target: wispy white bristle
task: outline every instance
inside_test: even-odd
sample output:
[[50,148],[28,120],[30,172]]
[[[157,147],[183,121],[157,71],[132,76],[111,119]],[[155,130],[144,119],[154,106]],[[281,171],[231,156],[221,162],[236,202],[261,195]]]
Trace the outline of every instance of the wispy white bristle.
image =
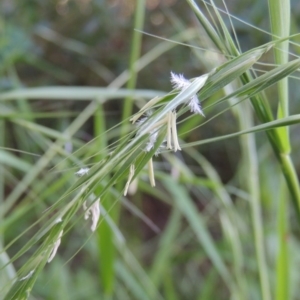
[[[171,83],[173,87],[182,91],[188,87],[190,86],[191,82],[185,78],[182,74],[178,74],[178,75],[172,72],[171,73]],[[201,108],[197,95],[194,95],[187,101],[186,102],[189,107],[191,112],[197,114],[204,116],[204,114]],[[202,75],[201,78],[203,78],[203,85],[204,85],[208,77],[207,73],[206,75]]]
[[192,97],[189,102],[188,105],[190,107],[190,111],[193,113],[203,115],[201,116],[205,116],[202,110],[198,99],[196,95]]
[[27,275],[19,279],[19,281],[22,281],[27,279],[31,277],[33,274],[35,270],[31,270]]
[[183,75],[184,74],[176,74],[171,71],[171,81],[173,88],[179,89],[182,90],[186,88],[190,85],[190,81],[186,79]]
[[78,176],[81,177],[84,175],[88,174],[89,170],[89,168],[82,168],[74,174],[76,175]]

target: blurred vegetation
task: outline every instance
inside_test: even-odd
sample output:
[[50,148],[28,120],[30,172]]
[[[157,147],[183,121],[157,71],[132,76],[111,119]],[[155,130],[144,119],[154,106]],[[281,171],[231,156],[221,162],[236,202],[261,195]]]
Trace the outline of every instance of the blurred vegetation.
[[[299,222],[293,190],[283,179],[289,171],[279,168],[284,164],[277,158],[283,156],[268,140],[275,127],[263,127],[264,132],[216,141],[220,136],[254,128],[263,123],[267,125],[273,120],[263,120],[252,106],[262,93],[272,113],[276,117],[281,90],[275,78],[258,96],[238,95],[224,101],[219,100],[246,84],[244,69],[236,80],[212,93],[201,103],[206,117],[192,115],[181,109],[178,119],[178,134],[184,146],[182,152],[171,153],[166,151],[154,160],[156,187],[151,187],[146,170],[142,169],[138,177],[137,189],[124,198],[122,194],[128,174],[121,174],[123,161],[92,187],[97,195],[110,186],[101,200],[102,213],[96,233],[92,234],[78,202],[64,224],[64,233],[58,253],[50,264],[40,263],[38,270],[31,267],[44,255],[44,241],[58,234],[52,221],[73,201],[74,185],[80,189],[86,182],[73,174],[83,167],[98,167],[125,140],[124,149],[130,140],[126,134],[137,130],[129,125],[129,116],[137,112],[151,99],[171,91],[170,71],[194,78],[212,70],[239,56],[222,26],[226,25],[232,38],[236,36],[242,53],[272,41],[272,34],[277,35],[270,24],[268,1],[216,1],[221,16],[214,10],[213,1],[196,3],[226,42],[222,53],[204,27],[198,21],[190,1],[166,0],[146,0],[139,8],[138,1],[106,0],[16,1],[0,1],[0,90],[0,299],[6,299],[5,294],[11,287],[24,282],[24,293],[31,299],[232,299],[300,299],[297,289],[300,281]],[[290,44],[289,53],[282,61],[274,60],[274,50],[267,51],[249,73],[254,78],[299,57],[299,36],[295,36]],[[284,77],[288,77],[288,99],[291,115],[299,115],[299,73],[287,69]],[[300,175],[299,142],[299,125],[290,127],[292,168]],[[290,2],[291,8],[290,34],[299,33],[300,4],[295,0]],[[280,131],[277,142],[288,149],[285,133]],[[121,173],[115,185],[109,186],[110,178]],[[126,100],[130,104],[128,117],[123,110]],[[285,115],[288,125],[300,122]],[[27,279],[32,280],[30,294],[27,288]],[[38,274],[25,278],[32,269]],[[10,290],[10,299],[18,299]],[[46,239],[42,233],[50,231]],[[166,104],[171,98],[162,98]],[[234,17],[229,19],[228,10]]]

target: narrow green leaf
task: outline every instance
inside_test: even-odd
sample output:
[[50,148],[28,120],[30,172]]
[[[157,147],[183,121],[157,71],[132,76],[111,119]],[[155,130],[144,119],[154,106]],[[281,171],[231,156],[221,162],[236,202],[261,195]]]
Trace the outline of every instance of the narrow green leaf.
[[157,96],[162,96],[165,94],[160,91],[144,90],[133,90],[108,88],[88,87],[69,87],[53,86],[51,87],[25,88],[3,93],[0,96],[0,101],[14,100],[22,97],[26,99],[48,99],[71,100],[89,100],[96,99],[100,97],[107,99],[114,99],[123,98],[130,95],[134,98],[139,98],[143,97],[149,99],[153,98]]
[[32,166],[32,165],[24,160],[19,158],[14,155],[13,155],[6,151],[0,150],[0,163],[7,166],[20,170],[26,173],[28,172],[28,171]]
[[210,96],[218,90],[222,88],[235,79],[236,79],[244,73],[251,68],[254,63],[257,62],[262,55],[269,50],[270,46],[265,46],[267,47],[256,48],[242,54],[235,58],[234,58],[220,66],[214,71],[207,81],[205,85],[200,92],[200,96],[203,101]]
[[[246,95],[252,97],[281,80],[281,79],[286,77],[295,71],[300,67],[300,59],[297,59],[290,62],[280,66],[256,78],[248,83],[237,89],[232,93],[218,100],[218,103],[234,97],[240,97]],[[200,91],[200,96],[202,95],[202,91]]]
[[284,118],[270,122],[255,126],[250,129],[246,130],[244,130],[234,133],[204,140],[185,144],[181,146],[182,148],[191,147],[208,143],[215,142],[222,140],[239,136],[243,134],[253,133],[257,132],[270,130],[276,128],[286,126],[288,126],[300,123],[300,114],[296,115],[295,115]]

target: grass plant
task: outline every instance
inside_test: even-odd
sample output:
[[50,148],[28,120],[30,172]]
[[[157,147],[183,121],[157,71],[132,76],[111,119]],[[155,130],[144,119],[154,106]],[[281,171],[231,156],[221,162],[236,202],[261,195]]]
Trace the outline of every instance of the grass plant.
[[[293,151],[298,149],[297,134],[300,111],[290,114],[298,99],[293,89],[299,78],[298,35],[290,27],[294,20],[290,13],[292,3],[288,0],[269,0],[265,8],[269,15],[270,33],[231,14],[229,1],[182,1],[192,19],[200,23],[191,27],[168,7],[152,17],[157,23],[163,15],[173,26],[167,38],[147,33],[147,1],[136,2],[131,43],[125,70],[117,76],[96,63],[96,56],[88,45],[39,26],[35,31],[37,35],[71,53],[90,60],[83,63],[110,83],[104,87],[84,86],[39,85],[37,80],[33,86],[23,84],[18,58],[24,56],[25,66],[37,64],[36,68],[58,80],[71,80],[74,74],[30,54],[28,41],[14,53],[14,38],[22,39],[25,33],[3,23],[4,38],[0,48],[3,59],[2,76],[10,82],[10,89],[1,88],[0,101],[0,299],[168,299],[192,299],[277,300],[298,299],[297,289],[300,279],[297,265],[299,261],[300,192],[298,179],[299,161]],[[143,72],[161,70],[154,64],[168,58],[170,52],[177,49],[189,52],[170,63],[172,70],[164,70],[167,82],[172,75],[167,92],[159,75],[148,77],[145,88],[141,88]],[[250,46],[242,44],[240,26],[253,34],[264,34],[263,41]],[[185,64],[197,64],[195,77],[189,79],[183,78]],[[141,39],[150,35],[157,44],[149,49]],[[117,116],[108,116],[112,106]],[[81,108],[76,111],[67,108],[72,105]],[[48,105],[50,109],[44,111],[41,105]]]

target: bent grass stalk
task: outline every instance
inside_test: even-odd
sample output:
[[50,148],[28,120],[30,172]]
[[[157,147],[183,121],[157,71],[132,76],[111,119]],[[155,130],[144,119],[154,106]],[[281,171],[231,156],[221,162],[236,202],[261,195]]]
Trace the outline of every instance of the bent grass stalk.
[[[268,137],[281,166],[292,196],[295,209],[299,220],[300,216],[300,193],[298,181],[295,169],[290,159],[289,155],[288,128],[279,129],[274,132],[268,132]],[[257,184],[253,185],[254,181],[249,176],[249,188],[250,194],[256,193],[252,200],[252,211],[255,241],[261,284],[262,299],[271,299],[267,269],[263,243],[264,241],[262,234],[263,230],[260,206],[258,202]],[[213,1],[211,3],[221,25],[221,30],[216,32],[205,17],[199,8],[193,0],[187,0],[193,9],[202,25],[205,27],[206,31],[216,45],[224,54],[231,55],[239,55],[239,51],[236,47]],[[289,18],[284,18],[284,15],[289,17],[289,1],[284,2],[269,1],[270,6],[271,20],[274,34],[278,37],[289,36]],[[267,105],[260,95],[250,98],[255,110],[261,121],[266,122],[272,121],[273,118]],[[279,84],[279,95],[278,116],[283,117],[288,115],[288,105],[287,80],[285,77]],[[287,63],[287,54],[288,42],[282,43],[280,49],[275,50],[276,63],[281,64]],[[256,151],[255,147],[249,145],[250,149],[246,147],[246,152],[251,160]],[[242,82],[246,84],[251,81],[251,74],[246,73],[242,77]],[[224,40],[219,33],[222,29],[224,36]],[[249,167],[254,167],[254,162],[250,163]],[[253,174],[255,179],[257,176]],[[279,8],[282,4],[282,9]]]
[[[273,131],[268,131],[267,134],[271,145],[280,164],[292,197],[295,210],[300,221],[300,191],[297,177],[294,166],[289,158],[289,154],[286,153],[285,148],[285,143],[280,136],[278,129]],[[222,26],[226,39],[229,43],[229,47],[227,49],[224,42],[222,42],[223,39],[218,35],[210,23],[193,0],[187,0],[200,22],[203,26],[212,40],[216,45],[225,55],[238,56],[239,52],[225,26],[223,24]],[[265,99],[263,93],[256,96],[250,97],[251,102],[258,117],[263,122],[269,122],[273,120],[273,117],[267,99]],[[241,81],[246,84],[252,81],[252,75],[248,72],[241,76]],[[224,23],[221,18],[218,19],[223,23]],[[214,11],[219,15],[217,10]]]

